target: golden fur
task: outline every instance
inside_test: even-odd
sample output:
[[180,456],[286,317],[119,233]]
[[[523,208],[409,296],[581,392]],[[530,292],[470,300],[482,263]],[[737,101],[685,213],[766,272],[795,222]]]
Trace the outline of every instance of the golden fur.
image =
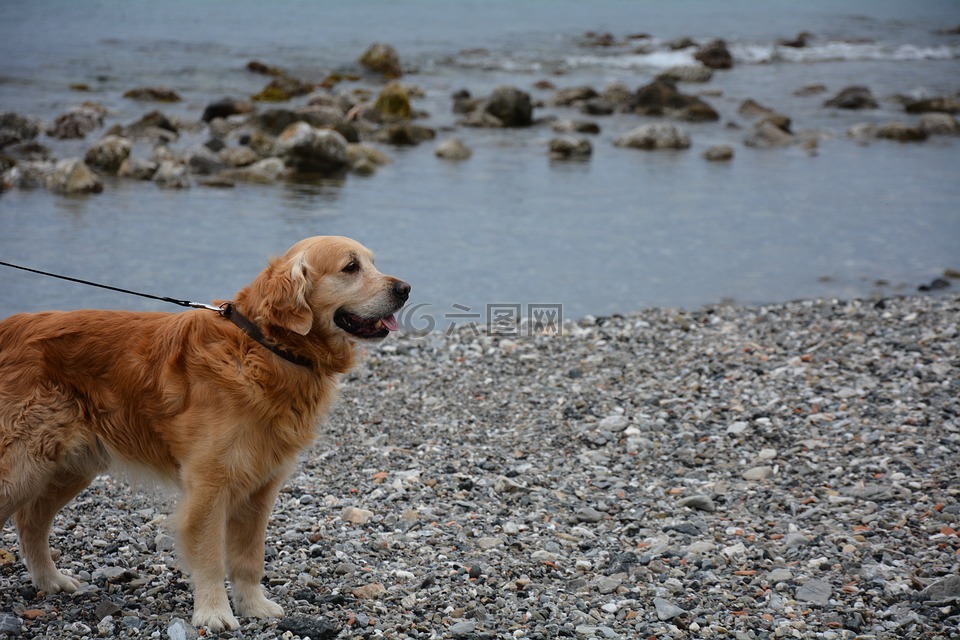
[[[45,592],[74,591],[80,584],[55,568],[47,541],[54,514],[113,462],[162,474],[182,488],[178,522],[180,555],[191,569],[195,596],[193,624],[217,630],[239,626],[230,606],[223,578],[231,580],[235,610],[242,616],[277,617],[283,609],[266,598],[261,587],[265,527],[279,488],[293,467],[297,455],[313,441],[318,420],[334,398],[339,375],[354,365],[354,348],[357,340],[380,338],[396,326],[391,315],[405,303],[410,285],[376,271],[371,253],[360,244],[342,237],[313,237],[299,242],[236,295],[233,305],[281,349],[311,359],[313,366],[294,365],[257,343],[226,318],[205,309],[172,314],[88,310],[15,315],[0,323],[0,527],[13,515],[18,532],[22,556],[37,588]],[[356,335],[334,318],[338,312],[348,314],[367,331]]]

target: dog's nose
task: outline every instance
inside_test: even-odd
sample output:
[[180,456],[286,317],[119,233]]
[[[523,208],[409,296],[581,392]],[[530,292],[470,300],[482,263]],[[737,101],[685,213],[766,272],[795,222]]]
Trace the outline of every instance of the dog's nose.
[[393,285],[393,292],[397,298],[403,301],[407,301],[411,288],[411,287],[407,282],[400,280],[396,280]]

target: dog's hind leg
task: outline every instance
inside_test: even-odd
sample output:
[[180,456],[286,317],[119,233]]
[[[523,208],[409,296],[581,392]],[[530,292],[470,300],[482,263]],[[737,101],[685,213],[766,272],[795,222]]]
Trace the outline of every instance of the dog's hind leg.
[[49,545],[49,536],[52,523],[56,513],[89,484],[97,474],[94,470],[84,472],[60,468],[50,477],[45,488],[34,498],[24,503],[16,512],[14,518],[18,531],[23,558],[37,589],[50,593],[64,592],[73,593],[81,584],[76,580],[61,573],[54,564]]

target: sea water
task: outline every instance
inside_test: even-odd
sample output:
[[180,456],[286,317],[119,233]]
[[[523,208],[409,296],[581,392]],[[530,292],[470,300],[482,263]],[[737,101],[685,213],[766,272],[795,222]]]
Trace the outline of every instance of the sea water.
[[[848,127],[863,122],[915,121],[893,97],[955,95],[960,89],[960,36],[940,32],[960,25],[960,5],[953,2],[725,2],[436,0],[266,3],[249,1],[91,2],[5,0],[0,6],[0,109],[51,119],[86,99],[110,108],[107,124],[129,124],[150,110],[197,121],[205,105],[225,95],[247,98],[267,82],[244,68],[254,58],[315,83],[334,71],[356,69],[356,59],[372,41],[388,42],[396,48],[407,71],[403,80],[424,90],[414,106],[430,115],[419,123],[438,129],[438,140],[458,136],[475,150],[470,161],[454,164],[433,157],[434,142],[411,148],[385,148],[395,161],[372,176],[228,189],[163,190],[151,184],[108,179],[103,193],[75,199],[39,190],[0,193],[0,259],[165,296],[203,300],[229,298],[274,256],[302,237],[318,234],[351,235],[377,251],[379,267],[413,283],[412,303],[442,326],[485,314],[498,305],[561,305],[566,318],[663,306],[692,308],[728,300],[750,304],[823,296],[845,297],[910,293],[960,262],[960,138],[936,137],[918,145],[849,139]],[[673,51],[667,43],[682,36],[726,39],[736,63],[705,84],[680,84],[681,91],[704,95],[721,114],[720,123],[682,124],[694,141],[687,151],[647,153],[613,147],[613,138],[653,118],[628,115],[592,118],[603,128],[588,162],[560,162],[548,160],[549,125],[520,130],[480,130],[458,127],[450,95],[461,88],[479,96],[504,83],[519,87],[542,103],[553,94],[534,85],[547,79],[557,88],[587,85],[599,90],[616,81],[636,89],[670,66],[692,62],[692,50]],[[4,269],[0,271],[0,315],[49,308],[164,308],[161,304]],[[794,131],[816,131],[820,142],[814,154],[803,148],[751,149],[741,143],[751,121],[737,112],[748,97],[792,117]],[[878,109],[846,113],[823,107],[824,100],[851,84],[868,86],[881,103]],[[123,99],[125,90],[146,84],[173,87],[185,100],[169,107]],[[707,163],[700,153],[718,142],[734,145],[737,155],[730,163]],[[101,130],[81,142],[50,142],[58,157],[80,157]],[[813,34],[809,47],[796,50],[776,43],[804,30]],[[583,118],[573,109],[539,106],[534,117]],[[614,47],[586,47],[588,31],[613,34]],[[798,97],[797,88],[825,84],[824,94]],[[177,149],[203,140],[185,135]],[[70,91],[73,83],[86,83],[90,92]]]

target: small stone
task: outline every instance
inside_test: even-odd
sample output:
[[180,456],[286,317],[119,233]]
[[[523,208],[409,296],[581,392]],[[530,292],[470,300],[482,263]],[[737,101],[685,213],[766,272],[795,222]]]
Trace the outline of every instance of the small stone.
[[594,585],[601,594],[609,594],[615,592],[623,582],[620,578],[609,576],[603,576],[598,578]]
[[277,625],[277,630],[281,632],[288,632],[304,638],[308,636],[312,640],[328,640],[336,637],[340,630],[340,627],[330,619],[322,617],[313,617],[298,615],[296,616],[291,616],[281,619]]
[[455,138],[440,141],[434,152],[438,158],[454,161],[460,161],[468,159],[472,156],[472,151],[462,140]]
[[460,621],[449,627],[449,633],[455,637],[459,637],[468,635],[474,633],[477,626],[476,622],[472,621]]
[[494,490],[499,493],[505,493],[507,494],[516,493],[527,490],[527,487],[510,479],[505,476],[498,476],[494,484]]
[[385,586],[381,583],[372,583],[353,589],[352,594],[359,599],[375,599],[385,594],[386,590]]
[[599,522],[604,519],[605,514],[592,507],[585,507],[578,510],[576,514],[576,518],[578,522],[593,523]]
[[167,628],[167,635],[170,640],[193,640],[198,638],[198,634],[197,629],[190,624],[179,618],[172,619]]
[[105,618],[109,616],[114,616],[122,611],[121,607],[115,603],[109,600],[102,600],[95,609],[95,614],[96,618],[101,619]]
[[810,543],[810,539],[802,533],[795,532],[793,533],[789,533],[783,540],[784,545],[788,548],[791,548],[805,546]]
[[628,425],[628,419],[623,415],[615,414],[603,418],[598,425],[599,429],[617,433],[625,430]]
[[704,159],[714,162],[731,160],[734,156],[734,151],[733,146],[722,144],[712,146],[705,151],[703,155]]
[[832,591],[831,585],[821,580],[813,579],[802,585],[796,590],[796,599],[802,602],[806,602],[811,604],[824,605],[828,604]]
[[373,512],[368,510],[354,507],[345,507],[341,514],[341,518],[345,521],[353,524],[360,525],[366,524],[374,516]]
[[767,575],[767,580],[771,583],[775,583],[788,581],[793,578],[793,573],[788,569],[782,568],[778,568],[770,571]]
[[709,496],[703,495],[694,495],[681,499],[677,504],[682,507],[687,507],[698,510],[712,513],[716,511],[716,507],[713,501]]
[[921,591],[919,595],[925,604],[933,606],[941,606],[949,604],[954,604],[960,601],[960,575],[952,575],[931,584]]
[[686,613],[683,609],[677,606],[669,601],[662,598],[654,598],[653,601],[656,611],[658,619],[663,621],[672,619]]
[[768,479],[773,475],[773,468],[769,466],[758,466],[747,470],[742,475],[743,479],[751,481],[758,481]]

